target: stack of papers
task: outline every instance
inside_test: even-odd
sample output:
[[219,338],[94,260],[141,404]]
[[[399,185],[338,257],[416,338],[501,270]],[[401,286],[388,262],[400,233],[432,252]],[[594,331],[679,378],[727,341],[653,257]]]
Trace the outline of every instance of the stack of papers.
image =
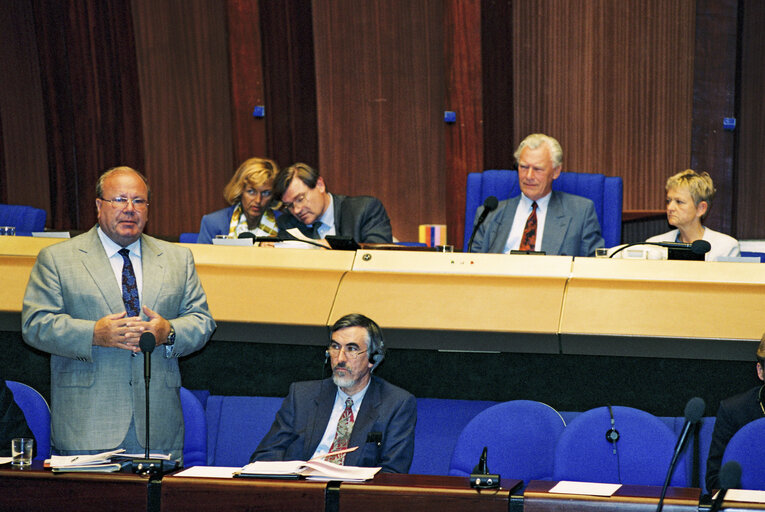
[[62,456],[54,455],[45,461],[45,467],[50,467],[55,472],[111,472],[121,470],[121,464],[117,463],[111,463],[110,460],[113,456],[123,453],[125,449],[120,449],[97,454],[79,455],[70,455]]
[[359,482],[372,479],[381,469],[381,467],[375,467],[343,466],[317,459],[306,461],[257,461],[244,466],[236,476],[255,478],[298,478],[303,477],[310,480],[320,480],[324,481],[335,480],[353,482]]

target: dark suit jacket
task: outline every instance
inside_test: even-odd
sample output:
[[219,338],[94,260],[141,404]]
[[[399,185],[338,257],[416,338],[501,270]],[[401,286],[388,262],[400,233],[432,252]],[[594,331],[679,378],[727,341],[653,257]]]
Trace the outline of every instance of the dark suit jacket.
[[762,386],[757,386],[747,391],[721,401],[717,414],[707,461],[705,482],[708,491],[719,488],[719,473],[723,455],[729,441],[737,431],[750,422],[763,417],[763,413],[759,401],[759,394]]
[[[594,256],[596,248],[605,247],[593,202],[586,198],[558,191],[553,191],[548,207],[544,228],[541,250],[549,255]],[[520,199],[520,195],[500,202],[496,210],[490,213],[476,232],[472,252],[481,253],[502,253],[511,230],[516,210]],[[484,208],[480,207],[476,214],[476,220]]]
[[[407,473],[413,457],[416,416],[416,401],[413,395],[379,378],[373,376],[355,420],[348,447],[359,446],[357,450],[346,454],[345,465],[372,467],[382,466],[382,472]],[[337,387],[329,377],[325,380],[293,383],[280,409],[270,430],[262,440],[251,457],[250,461],[265,460],[307,460],[313,455],[325,432],[336,397]],[[377,442],[368,441],[368,435],[373,432],[382,434]]]
[[[352,237],[358,243],[392,243],[392,230],[389,217],[382,203],[376,198],[369,196],[361,196],[349,197],[332,193],[334,209],[336,236]],[[286,230],[297,227],[306,236],[311,237],[311,230],[290,214],[283,214],[277,220],[280,236],[286,236]]]

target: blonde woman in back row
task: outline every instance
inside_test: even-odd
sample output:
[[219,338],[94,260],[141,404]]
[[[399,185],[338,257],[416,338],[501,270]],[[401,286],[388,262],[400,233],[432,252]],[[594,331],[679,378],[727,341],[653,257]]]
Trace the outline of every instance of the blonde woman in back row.
[[710,243],[711,248],[705,257],[706,261],[713,261],[718,260],[722,257],[733,257],[740,256],[740,248],[737,240],[730,236],[710,229],[704,226],[703,222],[711,207],[715,191],[712,179],[707,172],[698,173],[693,170],[689,169],[673,175],[666,182],[666,205],[667,219],[670,225],[677,228],[666,233],[649,238],[646,242],[674,242],[691,243],[697,240],[702,239]]

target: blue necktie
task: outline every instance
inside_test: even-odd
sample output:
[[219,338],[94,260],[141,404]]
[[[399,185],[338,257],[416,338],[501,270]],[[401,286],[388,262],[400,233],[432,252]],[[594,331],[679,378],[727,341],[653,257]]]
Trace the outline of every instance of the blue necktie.
[[122,272],[122,297],[128,317],[132,317],[139,316],[140,312],[140,306],[135,273],[129,255],[129,250],[125,248],[119,250],[119,254],[123,257],[124,262]]

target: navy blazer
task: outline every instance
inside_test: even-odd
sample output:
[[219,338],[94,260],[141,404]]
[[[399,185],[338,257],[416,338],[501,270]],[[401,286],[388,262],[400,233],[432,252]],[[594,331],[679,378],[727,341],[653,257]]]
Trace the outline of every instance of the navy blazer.
[[[358,243],[392,243],[392,230],[390,220],[383,204],[376,198],[369,196],[358,196],[352,197],[332,194],[335,220],[335,230],[337,236],[350,237]],[[292,228],[297,228],[307,237],[311,238],[311,229],[290,214],[284,214],[277,219],[280,236],[289,236],[286,231]]]
[[[594,256],[596,248],[601,248],[605,245],[593,203],[590,199],[558,191],[552,191],[545,222],[541,248],[547,255]],[[500,202],[496,210],[490,213],[476,232],[472,252],[481,253],[502,253],[504,249],[512,227],[515,214],[520,199],[520,195]],[[481,206],[476,213],[476,220],[483,210]]]
[[[358,446],[358,449],[345,455],[345,465],[368,467],[382,466],[382,472],[407,473],[411,465],[414,448],[414,434],[416,419],[416,400],[410,393],[383,380],[373,376],[355,420],[348,447]],[[312,457],[323,436],[330,418],[337,392],[337,385],[329,378],[321,381],[296,382],[292,384],[270,430],[264,437],[251,457],[251,461],[264,460],[268,461],[307,460]]]
[[722,400],[718,409],[708,456],[705,478],[707,491],[719,488],[719,473],[724,452],[729,441],[737,431],[750,422],[763,417],[763,414],[759,399],[762,386],[759,385],[743,393]]

